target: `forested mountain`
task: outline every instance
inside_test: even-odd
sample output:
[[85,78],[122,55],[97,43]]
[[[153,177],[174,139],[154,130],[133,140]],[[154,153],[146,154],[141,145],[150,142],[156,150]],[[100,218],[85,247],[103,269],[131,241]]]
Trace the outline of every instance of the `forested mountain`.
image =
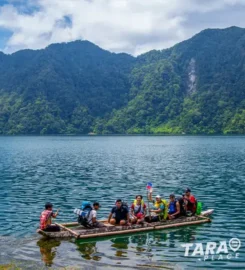
[[245,29],[232,27],[224,30],[205,30],[188,40],[162,51],[151,51],[135,58],[129,55],[110,53],[87,41],[80,41],[51,45],[45,49],[36,51],[30,50],[19,51],[11,55],[0,54],[0,134],[85,134],[92,132],[99,134],[204,134],[245,134]]

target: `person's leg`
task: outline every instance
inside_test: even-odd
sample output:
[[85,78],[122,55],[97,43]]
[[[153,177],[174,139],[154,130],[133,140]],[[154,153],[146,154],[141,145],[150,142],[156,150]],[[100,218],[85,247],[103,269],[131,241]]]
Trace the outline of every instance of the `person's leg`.
[[140,224],[144,222],[144,215],[140,213],[137,215],[137,224]]
[[44,231],[49,232],[59,232],[60,231],[60,227],[56,225],[48,225],[46,229],[44,229]]
[[116,219],[113,218],[110,220],[110,224],[115,225],[116,223]]
[[132,224],[135,224],[137,222],[137,218],[131,217],[131,220],[130,220]]
[[106,227],[103,223],[99,222],[96,222],[94,225],[95,228],[101,228]]
[[137,224],[142,224],[144,222],[144,218],[140,219],[137,220]]
[[126,220],[120,220],[120,225],[126,225]]
[[149,222],[156,222],[160,221],[159,216],[153,216],[152,218],[151,216],[151,221]]

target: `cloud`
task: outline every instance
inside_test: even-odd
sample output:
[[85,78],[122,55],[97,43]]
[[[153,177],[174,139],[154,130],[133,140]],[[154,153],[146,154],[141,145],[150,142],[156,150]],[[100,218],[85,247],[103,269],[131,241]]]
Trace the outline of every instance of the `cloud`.
[[[162,49],[173,45],[178,42],[188,38],[202,29],[209,27],[225,27],[236,24],[241,24],[241,10],[245,11],[245,0],[160,0],[35,0],[18,1],[16,0],[5,1],[0,9],[0,28],[11,31],[12,35],[8,40],[5,46],[4,51],[8,53],[21,49],[29,48],[36,49],[43,48],[52,43],[63,42],[67,42],[79,39],[86,39],[106,49],[117,52],[127,52],[136,55],[152,49]],[[232,13],[240,16],[227,16]],[[211,24],[209,18],[211,18]]]

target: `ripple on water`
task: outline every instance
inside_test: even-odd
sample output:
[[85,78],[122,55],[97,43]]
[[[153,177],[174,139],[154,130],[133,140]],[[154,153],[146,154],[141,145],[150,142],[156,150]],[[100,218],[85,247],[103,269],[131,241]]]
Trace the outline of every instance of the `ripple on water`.
[[[19,261],[32,260],[36,263],[40,263],[40,258],[52,262],[55,266],[74,265],[88,265],[135,268],[140,267],[161,266],[167,269],[211,268],[224,269],[244,269],[245,252],[243,244],[239,252],[241,256],[237,259],[218,261],[199,261],[197,257],[184,257],[184,250],[181,244],[214,241],[228,241],[233,237],[238,237],[245,244],[244,224],[243,219],[245,210],[242,206],[245,200],[245,150],[244,137],[0,137],[0,194],[1,198],[0,209],[0,234],[10,240],[0,247],[2,262],[7,261],[8,257],[5,251],[7,245],[12,257]],[[119,196],[131,202],[136,194],[145,193],[145,186],[148,181],[153,181],[155,192],[166,196],[171,193],[181,194],[184,187],[190,186],[199,200],[203,202],[203,208],[215,208],[212,223],[198,226],[112,239],[95,242],[88,242],[58,241],[44,242],[37,240],[32,240],[44,202],[52,201],[56,208],[62,208],[58,221],[70,221],[75,219],[71,209],[80,206],[81,201],[85,199],[97,200],[101,202],[102,206],[98,217],[105,218],[114,202]]]

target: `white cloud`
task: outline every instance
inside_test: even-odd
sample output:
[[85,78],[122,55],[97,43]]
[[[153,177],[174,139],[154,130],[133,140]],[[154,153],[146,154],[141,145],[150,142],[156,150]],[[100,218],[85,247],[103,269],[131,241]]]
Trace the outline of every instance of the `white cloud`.
[[[20,49],[29,48],[36,49],[43,48],[52,43],[63,42],[67,42],[79,39],[85,39],[95,43],[104,48],[112,51],[121,52],[128,52],[136,55],[152,49],[163,49],[187,38],[206,27],[225,27],[231,25],[236,24],[236,18],[231,21],[223,16],[223,21],[214,20],[211,26],[208,20],[209,15],[215,13],[218,17],[220,12],[236,12],[237,9],[241,10],[243,4],[245,6],[245,0],[135,0],[29,0],[28,3],[16,5],[14,0],[7,5],[3,5],[0,9],[0,27],[10,30],[13,34],[9,39],[4,50],[6,52],[12,52]],[[197,21],[190,21],[193,17]],[[202,20],[198,20],[199,15]]]

